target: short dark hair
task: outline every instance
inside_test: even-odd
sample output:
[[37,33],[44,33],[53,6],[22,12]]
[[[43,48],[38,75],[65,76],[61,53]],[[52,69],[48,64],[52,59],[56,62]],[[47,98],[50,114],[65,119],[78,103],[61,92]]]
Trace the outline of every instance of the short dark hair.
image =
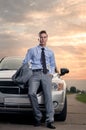
[[44,33],[46,34],[48,33],[44,30],[43,30],[39,32],[39,36]]

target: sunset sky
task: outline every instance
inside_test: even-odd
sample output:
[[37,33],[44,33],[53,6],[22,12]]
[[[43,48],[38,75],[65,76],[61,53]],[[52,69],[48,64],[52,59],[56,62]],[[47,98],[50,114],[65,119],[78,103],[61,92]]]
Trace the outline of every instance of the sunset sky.
[[70,79],[86,79],[86,0],[0,0],[0,58],[6,56],[16,56],[14,55],[21,56],[25,56],[27,49],[34,46],[38,45],[38,32],[41,30],[46,30],[49,36],[47,45],[54,51],[57,65],[57,66],[59,70],[62,66],[63,67],[69,68],[70,72],[70,73],[64,76],[65,78]]

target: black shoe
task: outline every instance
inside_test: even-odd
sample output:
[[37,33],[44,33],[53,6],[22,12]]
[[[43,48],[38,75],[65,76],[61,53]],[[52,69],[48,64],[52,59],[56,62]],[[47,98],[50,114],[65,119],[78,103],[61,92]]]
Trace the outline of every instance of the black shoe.
[[56,129],[56,127],[51,124],[53,123],[50,122],[46,124],[46,128],[47,127],[51,129]]
[[41,126],[41,122],[39,121],[35,121],[34,126],[36,127]]

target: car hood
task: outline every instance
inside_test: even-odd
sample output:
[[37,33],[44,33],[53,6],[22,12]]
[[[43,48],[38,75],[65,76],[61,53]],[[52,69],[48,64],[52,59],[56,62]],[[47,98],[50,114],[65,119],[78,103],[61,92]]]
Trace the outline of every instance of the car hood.
[[3,78],[12,78],[13,74],[17,71],[15,70],[3,70],[1,71],[0,72],[0,76],[1,80]]

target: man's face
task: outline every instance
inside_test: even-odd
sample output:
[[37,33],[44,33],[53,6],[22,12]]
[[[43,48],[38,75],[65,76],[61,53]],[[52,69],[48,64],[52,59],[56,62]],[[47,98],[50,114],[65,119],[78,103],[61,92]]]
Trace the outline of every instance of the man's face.
[[48,35],[46,33],[42,33],[42,35],[41,33],[39,37],[40,45],[45,46],[48,39]]

